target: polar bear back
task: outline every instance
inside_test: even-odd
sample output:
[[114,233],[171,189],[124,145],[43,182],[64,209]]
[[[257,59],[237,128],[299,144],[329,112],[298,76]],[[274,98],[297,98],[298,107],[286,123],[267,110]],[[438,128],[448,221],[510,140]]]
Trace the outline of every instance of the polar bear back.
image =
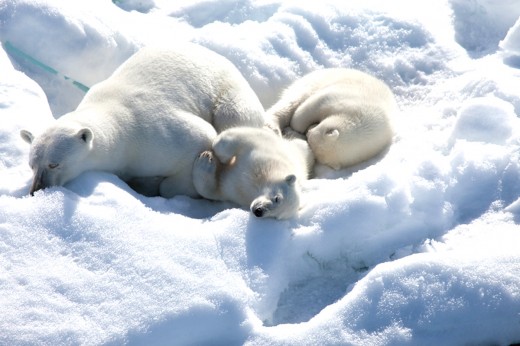
[[113,99],[120,103],[130,105],[135,117],[141,117],[143,113],[155,121],[163,118],[163,113],[170,113],[178,110],[197,115],[213,125],[218,133],[230,127],[243,126],[262,127],[265,122],[264,110],[258,98],[246,80],[232,63],[222,56],[201,46],[186,43],[174,49],[146,47],[140,50],[118,68],[109,79],[93,87],[77,108],[80,109],[93,103],[111,103]]

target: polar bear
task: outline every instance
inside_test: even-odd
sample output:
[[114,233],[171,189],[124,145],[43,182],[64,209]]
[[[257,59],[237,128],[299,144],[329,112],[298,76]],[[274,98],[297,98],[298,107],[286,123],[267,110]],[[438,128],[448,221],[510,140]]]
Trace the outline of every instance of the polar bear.
[[287,140],[268,129],[250,128],[242,128],[238,127],[224,131],[218,135],[213,144],[212,150],[203,152],[195,162],[193,169],[193,179],[195,187],[199,194],[209,199],[233,202],[245,208],[249,208],[256,217],[270,217],[280,219],[286,219],[296,216],[300,206],[300,201],[302,184],[308,177],[314,162],[313,156],[306,142],[300,139]]
[[278,131],[294,135],[293,132],[305,135],[317,162],[338,169],[358,164],[375,156],[390,145],[394,134],[391,118],[397,107],[392,91],[385,83],[363,72],[351,69],[332,68],[315,71],[296,81],[284,91],[280,99],[267,112]]
[[30,194],[47,187],[65,184],[87,170],[101,170],[115,173],[126,181],[142,177],[160,177],[159,182],[158,193],[165,197],[181,194],[198,196],[191,179],[193,161],[201,152],[209,149],[218,132],[233,126],[263,127],[265,120],[263,107],[248,83],[231,62],[216,53],[195,44],[184,44],[174,48],[143,48],[127,60],[106,80],[97,84],[89,90],[76,110],[60,117],[56,122],[37,136],[26,130],[21,131],[22,138],[31,144],[29,163],[34,173]]

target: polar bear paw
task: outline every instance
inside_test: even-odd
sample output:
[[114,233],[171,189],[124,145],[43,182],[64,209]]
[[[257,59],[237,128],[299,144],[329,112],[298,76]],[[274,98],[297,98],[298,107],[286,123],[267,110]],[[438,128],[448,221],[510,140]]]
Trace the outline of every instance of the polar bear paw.
[[217,168],[215,157],[211,151],[204,151],[199,155],[194,164],[194,171],[199,172],[196,174],[203,174],[211,176],[215,175]]
[[218,160],[214,156],[213,151],[204,151],[196,159],[193,166],[192,177],[195,188],[200,195],[206,198],[213,199],[219,199],[217,195],[218,188],[217,179]]

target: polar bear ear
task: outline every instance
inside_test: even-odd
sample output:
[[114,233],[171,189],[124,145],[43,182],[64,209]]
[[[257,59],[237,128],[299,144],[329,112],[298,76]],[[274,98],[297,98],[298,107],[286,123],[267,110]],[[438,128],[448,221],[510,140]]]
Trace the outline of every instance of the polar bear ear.
[[326,137],[331,139],[335,139],[335,138],[339,137],[339,130],[334,128],[332,129],[328,129],[325,133]]
[[34,138],[33,134],[29,131],[27,130],[23,130],[23,128],[20,132],[20,135],[23,140],[28,143],[31,144]]
[[93,131],[88,128],[84,128],[77,132],[77,138],[79,138],[86,143],[88,143],[92,140],[93,136]]
[[296,176],[294,174],[290,174],[292,175],[288,175],[285,179],[285,181],[289,186],[293,186],[296,180]]

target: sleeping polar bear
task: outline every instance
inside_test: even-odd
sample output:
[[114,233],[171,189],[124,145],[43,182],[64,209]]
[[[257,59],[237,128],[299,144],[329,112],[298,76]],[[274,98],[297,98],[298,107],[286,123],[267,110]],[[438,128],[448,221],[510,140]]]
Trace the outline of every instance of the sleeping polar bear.
[[100,170],[115,173],[127,182],[135,178],[160,177],[158,193],[165,197],[181,194],[198,197],[191,178],[193,161],[201,152],[209,149],[217,133],[233,126],[249,126],[260,127],[264,125],[264,110],[256,95],[244,78],[231,62],[210,50],[194,44],[184,44],[173,49],[143,48],[127,60],[106,80],[91,88],[75,111],[62,116],[51,126],[37,136],[26,130],[21,131],[22,138],[31,144],[29,163],[33,171],[33,180],[30,190],[31,196],[35,191],[51,186],[61,186],[88,170]]
[[337,169],[358,164],[375,156],[386,148],[392,143],[393,133],[391,117],[396,110],[396,105],[393,94],[387,85],[374,77],[357,70],[338,68],[333,68],[315,71],[299,79],[284,91],[279,101],[266,112],[275,124],[275,129],[291,135],[297,134],[305,135],[318,163]]
[[313,156],[306,142],[300,139],[289,140],[279,136],[269,129],[236,127],[225,131],[218,135],[214,142],[211,150],[203,152],[195,162],[193,169],[193,178],[196,189],[204,197],[209,199],[234,202],[244,208],[248,208],[257,217],[268,217],[280,219],[287,219],[296,216],[300,207],[302,183],[308,178],[314,162]]

